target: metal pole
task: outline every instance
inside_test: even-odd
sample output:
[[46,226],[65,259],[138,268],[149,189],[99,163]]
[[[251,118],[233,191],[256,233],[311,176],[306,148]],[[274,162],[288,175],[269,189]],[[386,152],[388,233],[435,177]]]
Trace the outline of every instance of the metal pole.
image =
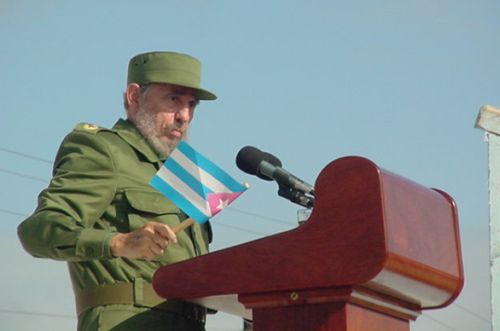
[[476,122],[475,127],[485,130],[486,141],[488,144],[488,160],[489,182],[489,204],[490,254],[490,271],[491,293],[491,318],[493,331],[500,331],[500,110],[488,105],[484,105],[480,110]]

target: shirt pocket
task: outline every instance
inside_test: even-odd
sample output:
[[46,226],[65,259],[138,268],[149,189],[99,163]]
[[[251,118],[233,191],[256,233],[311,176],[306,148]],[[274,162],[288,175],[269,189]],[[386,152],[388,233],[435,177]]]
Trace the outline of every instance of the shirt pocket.
[[130,207],[128,213],[127,213],[130,231],[140,228],[150,221],[157,221],[168,225],[172,227],[180,223],[181,219],[185,218],[184,214],[171,202],[164,196],[158,193],[150,191],[137,189],[127,189],[124,193]]

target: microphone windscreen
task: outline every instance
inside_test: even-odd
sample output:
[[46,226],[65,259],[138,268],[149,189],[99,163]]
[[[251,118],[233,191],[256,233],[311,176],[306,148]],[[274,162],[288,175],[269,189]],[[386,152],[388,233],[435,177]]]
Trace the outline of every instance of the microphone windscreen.
[[277,167],[281,167],[281,161],[273,155],[269,153],[263,152],[256,148],[252,146],[244,146],[238,153],[236,159],[236,163],[238,168],[243,171],[249,174],[258,176],[259,178],[270,181],[273,179],[267,176],[260,173],[259,169],[262,161],[266,161],[273,165]]
[[252,146],[245,146],[239,151],[236,157],[236,164],[239,169],[247,173],[252,175],[256,175],[258,170],[259,165],[263,158],[263,152],[256,148]]

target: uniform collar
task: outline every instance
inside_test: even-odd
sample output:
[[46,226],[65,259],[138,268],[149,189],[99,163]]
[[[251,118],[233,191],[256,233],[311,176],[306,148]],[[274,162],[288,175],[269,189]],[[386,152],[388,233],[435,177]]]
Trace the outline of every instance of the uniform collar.
[[129,120],[119,119],[115,124],[112,129],[114,131],[123,139],[136,150],[144,156],[149,162],[156,163],[163,163],[162,162],[157,154],[141,134]]

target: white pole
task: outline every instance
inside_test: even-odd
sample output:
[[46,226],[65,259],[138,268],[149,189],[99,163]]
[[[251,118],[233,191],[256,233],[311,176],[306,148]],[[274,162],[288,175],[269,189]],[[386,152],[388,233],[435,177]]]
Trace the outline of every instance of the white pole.
[[486,131],[485,135],[488,147],[489,194],[490,242],[490,271],[491,293],[491,318],[493,331],[500,331],[500,110],[488,105],[484,105],[480,110],[476,122],[475,127],[480,128]]

